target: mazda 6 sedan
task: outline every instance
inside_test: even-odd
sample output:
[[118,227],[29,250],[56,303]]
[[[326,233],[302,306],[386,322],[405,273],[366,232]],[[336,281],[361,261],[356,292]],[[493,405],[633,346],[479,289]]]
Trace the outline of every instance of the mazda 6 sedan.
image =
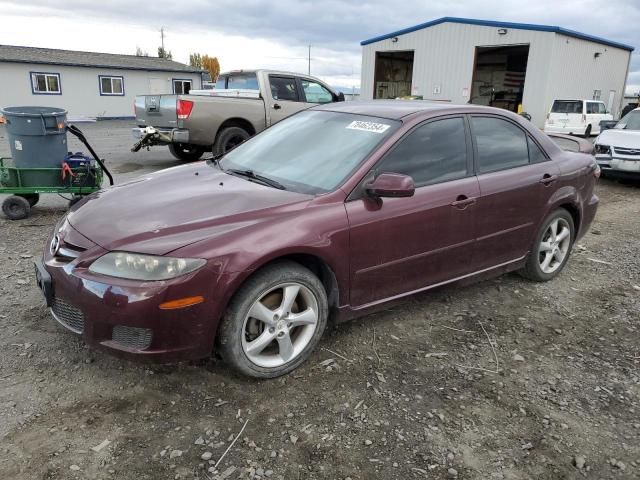
[[149,358],[163,363],[207,357],[216,351],[234,370],[253,377],[268,378],[286,374],[302,364],[320,342],[329,317],[340,321],[369,313],[391,301],[452,282],[516,270],[532,281],[549,281],[559,274],[568,260],[573,244],[589,229],[598,205],[593,187],[600,172],[592,155],[563,151],[531,123],[507,111],[480,106],[454,106],[415,101],[345,102],[315,107],[281,121],[220,158],[164,170],[93,194],[72,208],[53,231],[35,273],[55,320],[90,344],[130,358]]

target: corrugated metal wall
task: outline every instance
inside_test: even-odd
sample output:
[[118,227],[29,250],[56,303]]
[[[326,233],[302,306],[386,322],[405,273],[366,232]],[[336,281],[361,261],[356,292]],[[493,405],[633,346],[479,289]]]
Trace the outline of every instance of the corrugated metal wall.
[[[570,38],[569,44],[564,43],[566,37],[549,32],[509,29],[506,35],[498,35],[498,28],[454,23],[444,23],[399,36],[397,42],[387,39],[363,46],[361,92],[361,99],[373,99],[375,56],[375,51],[394,51],[415,50],[412,95],[422,95],[425,99],[467,104],[471,87],[476,47],[489,46],[530,44],[529,55],[523,97],[523,109],[532,115],[532,121],[541,128],[553,96],[558,95],[557,84],[562,82],[568,90],[563,95],[591,98],[593,90],[600,89],[606,104],[610,88],[621,91],[624,84],[619,79],[626,76],[629,52],[577,39]],[[593,52],[607,49],[597,62],[593,62]],[[590,55],[591,61],[579,68],[572,66],[575,62],[584,64]],[[573,52],[571,48],[577,48],[581,53]]]
[[[576,98],[589,99],[593,98],[594,90],[601,90],[601,100],[608,104],[610,92],[614,92],[612,111],[615,118],[620,114],[627,74],[627,70],[631,52],[624,50],[559,34],[554,37],[554,44],[551,60],[550,74],[545,101],[545,109],[549,109],[553,100],[559,98]],[[601,54],[597,57],[593,56],[596,52]]]

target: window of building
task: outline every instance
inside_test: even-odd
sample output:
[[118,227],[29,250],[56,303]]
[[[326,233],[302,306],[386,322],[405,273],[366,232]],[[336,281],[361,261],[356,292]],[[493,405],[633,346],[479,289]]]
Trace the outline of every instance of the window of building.
[[472,132],[476,143],[478,168],[479,173],[486,173],[529,164],[529,153],[526,134],[518,127],[511,122],[497,118],[487,117],[471,117]]
[[124,96],[124,82],[123,77],[119,76],[99,76],[100,94],[110,96]]
[[301,82],[304,93],[306,98],[306,102],[313,103],[328,103],[333,101],[333,97],[332,93],[323,86],[316,82],[311,81],[303,79],[302,78]]
[[32,94],[61,94],[60,73],[31,72]]
[[173,90],[174,94],[188,94],[192,87],[192,81],[184,79],[173,79]]
[[420,126],[403,139],[391,153],[386,156],[377,170],[377,173],[397,173],[411,176],[417,187],[462,178],[467,175],[467,152],[464,122],[463,118],[449,118],[428,123]]

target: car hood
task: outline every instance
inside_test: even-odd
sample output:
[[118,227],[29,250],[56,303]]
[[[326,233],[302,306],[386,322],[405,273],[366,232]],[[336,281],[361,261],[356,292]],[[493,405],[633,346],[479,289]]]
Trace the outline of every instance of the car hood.
[[640,131],[636,130],[610,129],[602,132],[596,140],[596,143],[609,146],[628,148],[640,148]]
[[166,169],[111,188],[96,192],[72,208],[67,218],[73,228],[96,244],[108,250],[122,250],[161,255],[195,242],[240,228],[271,220],[275,216],[297,209],[304,208],[312,196],[273,188],[255,183],[227,174],[203,161],[193,164]]

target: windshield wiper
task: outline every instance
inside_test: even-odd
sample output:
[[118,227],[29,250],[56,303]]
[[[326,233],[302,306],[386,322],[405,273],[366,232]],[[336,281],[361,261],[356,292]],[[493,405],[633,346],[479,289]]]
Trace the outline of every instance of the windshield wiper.
[[215,155],[209,160],[212,164],[220,169],[220,170],[225,171],[225,170],[220,161],[223,158],[224,154],[218,154],[216,155]]
[[265,176],[256,173],[252,170],[248,169],[247,170],[237,169],[226,169],[222,171],[228,173],[250,179],[271,187],[282,190],[286,190],[286,187],[277,181]]

